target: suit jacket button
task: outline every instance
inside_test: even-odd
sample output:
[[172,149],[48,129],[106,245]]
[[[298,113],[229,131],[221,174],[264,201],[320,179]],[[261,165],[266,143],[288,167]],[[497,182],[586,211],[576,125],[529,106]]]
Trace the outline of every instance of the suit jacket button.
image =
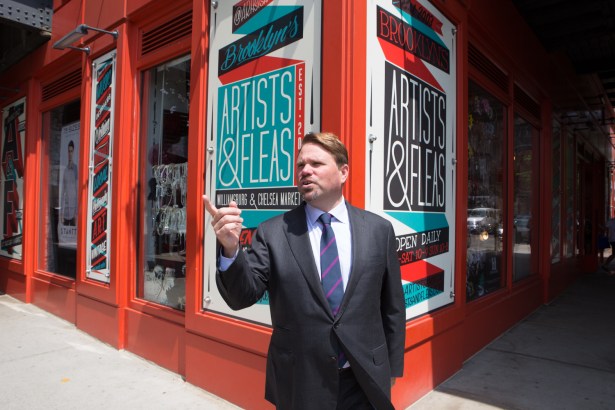
[[337,363],[337,359],[338,361],[337,357],[333,356],[329,356],[331,357],[329,359],[333,362]]
[[339,327],[339,323],[335,323],[337,324],[334,324],[334,328],[337,329]]

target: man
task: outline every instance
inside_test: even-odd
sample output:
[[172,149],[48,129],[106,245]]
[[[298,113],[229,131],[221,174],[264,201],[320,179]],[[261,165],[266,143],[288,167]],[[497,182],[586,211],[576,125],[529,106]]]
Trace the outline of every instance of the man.
[[73,162],[74,148],[74,144],[72,140],[68,144],[68,162],[63,174],[63,183],[62,187],[63,191],[62,205],[63,219],[63,225],[68,226],[76,226],[77,204],[78,195],[77,194],[78,176],[76,164]]
[[[204,195],[205,208],[213,218],[212,224],[221,248],[217,284],[221,294],[230,307],[236,310],[251,306],[268,290],[273,330],[267,360],[265,398],[281,409],[393,409],[390,399],[393,378],[402,376],[405,338],[405,308],[393,227],[385,219],[346,203],[342,191],[349,174],[347,149],[333,133],[315,133],[304,136],[296,164],[298,188],[305,201],[297,208],[260,224],[250,250],[244,251],[238,246],[242,224],[241,212],[233,201],[229,207],[216,209]],[[326,214],[333,216],[330,223]],[[331,281],[331,276],[342,277]],[[332,258],[331,250],[337,248]]]

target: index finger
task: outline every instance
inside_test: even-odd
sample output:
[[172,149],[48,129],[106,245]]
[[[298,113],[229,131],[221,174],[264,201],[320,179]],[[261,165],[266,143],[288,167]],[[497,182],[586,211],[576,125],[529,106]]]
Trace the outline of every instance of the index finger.
[[203,199],[205,208],[208,213],[213,217],[218,213],[218,210],[210,200],[207,195],[203,195]]

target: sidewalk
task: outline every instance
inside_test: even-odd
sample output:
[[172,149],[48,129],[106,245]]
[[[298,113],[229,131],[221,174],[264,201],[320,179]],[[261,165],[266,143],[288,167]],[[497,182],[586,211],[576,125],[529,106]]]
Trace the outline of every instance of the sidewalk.
[[[556,409],[587,410],[615,409],[615,277],[600,272],[582,277],[548,306],[543,306],[467,361],[461,370],[408,409],[413,410],[436,409],[475,410],[494,409],[545,410]],[[239,408],[184,381],[181,377],[126,351],[119,351],[78,330],[71,324],[29,304],[24,304],[9,296],[0,294],[0,408],[8,410],[62,410],[83,409],[104,410],[129,409],[133,410],[182,409],[226,410]]]
[[131,353],[117,350],[77,329],[73,325],[30,304],[25,304],[7,295],[0,294],[0,407],[4,410],[124,410],[191,409],[223,410],[239,408],[182,380],[181,376],[166,370]]
[[615,276],[607,276],[606,272],[600,271],[582,277],[549,305],[541,307],[464,363],[461,370],[409,408],[413,410],[453,409],[458,410],[513,409],[524,410],[615,410]]

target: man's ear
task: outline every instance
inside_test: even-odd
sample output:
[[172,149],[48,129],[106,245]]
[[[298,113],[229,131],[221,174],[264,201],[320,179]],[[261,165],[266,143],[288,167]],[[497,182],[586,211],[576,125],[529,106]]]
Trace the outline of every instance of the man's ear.
[[349,165],[347,164],[343,164],[339,169],[341,175],[342,183],[345,183],[348,177],[349,173]]

